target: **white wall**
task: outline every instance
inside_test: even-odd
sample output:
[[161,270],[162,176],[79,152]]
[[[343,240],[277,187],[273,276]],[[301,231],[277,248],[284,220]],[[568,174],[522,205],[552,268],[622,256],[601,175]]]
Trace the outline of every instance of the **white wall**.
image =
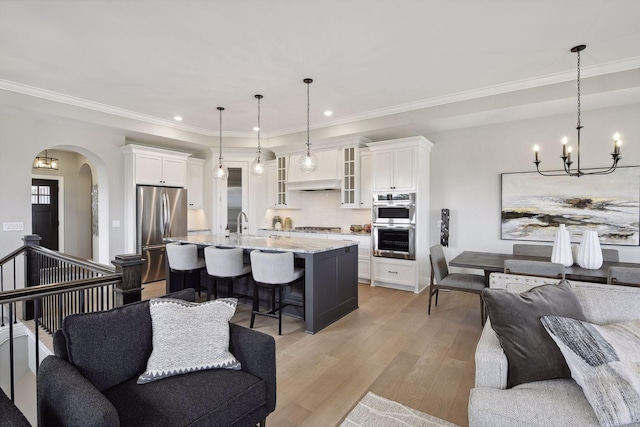
[[123,158],[120,148],[125,142],[124,137],[60,122],[54,123],[49,121],[27,118],[14,114],[0,114],[0,169],[4,178],[0,181],[0,198],[2,205],[0,212],[0,222],[24,222],[25,231],[0,232],[0,254],[5,255],[21,246],[23,235],[31,233],[31,213],[30,194],[32,163],[36,155],[45,149],[57,148],[69,151],[76,151],[89,159],[96,169],[94,182],[98,184],[101,192],[100,205],[100,238],[98,260],[107,265],[116,255],[123,252],[123,228],[110,228],[112,219],[123,219],[123,180]]
[[[490,251],[510,253],[514,241],[501,239],[501,196],[500,191],[501,173],[535,171],[532,147],[537,143],[541,148],[540,155],[542,171],[561,168],[561,147],[560,138],[565,134],[575,146],[576,134],[576,115],[563,115],[448,131],[426,136],[435,144],[431,154],[431,185],[430,244],[438,243],[439,233],[436,221],[440,218],[440,209],[447,208],[451,209],[450,238],[447,255],[449,259],[465,250]],[[611,158],[609,154],[613,148],[611,136],[617,129],[623,136],[622,159],[619,164],[623,166],[639,166],[640,160],[640,104],[582,112],[583,136],[581,143],[582,167],[609,166]],[[640,247],[611,246],[619,249],[621,261],[640,262]]]

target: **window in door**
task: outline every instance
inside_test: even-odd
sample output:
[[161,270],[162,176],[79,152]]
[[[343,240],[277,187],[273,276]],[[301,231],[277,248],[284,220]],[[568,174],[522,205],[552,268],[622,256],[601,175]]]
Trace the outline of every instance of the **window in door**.
[[32,179],[31,197],[32,209],[32,233],[39,235],[42,239],[39,245],[54,250],[59,250],[58,217],[58,180]]

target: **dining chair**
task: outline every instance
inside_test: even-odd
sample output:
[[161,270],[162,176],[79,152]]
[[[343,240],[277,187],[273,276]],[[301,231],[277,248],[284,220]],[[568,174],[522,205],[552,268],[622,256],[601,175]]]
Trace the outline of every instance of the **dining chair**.
[[430,247],[430,255],[431,271],[429,295],[428,315],[430,315],[432,298],[435,293],[435,305],[437,308],[438,300],[439,290],[453,290],[478,294],[480,297],[480,311],[482,325],[485,320],[484,304],[481,295],[482,290],[486,287],[484,275],[461,273],[450,273],[442,245],[438,244]]
[[504,261],[504,273],[511,274],[516,274],[541,277],[558,278],[564,278],[565,268],[563,264],[544,261],[519,260],[513,259]]
[[[254,328],[255,316],[258,315],[270,317],[278,319],[278,334],[282,335],[282,311],[285,306],[294,304],[284,302],[284,288],[285,288],[304,278],[305,269],[300,267],[295,267],[294,262],[294,254],[291,252],[263,252],[259,250],[253,250],[250,254],[252,276],[254,280],[254,285],[253,306],[250,324],[250,328]],[[259,300],[259,288],[265,288],[271,291],[271,309],[268,311],[260,311]],[[304,291],[302,307],[304,311]],[[276,299],[276,291],[278,295]]]
[[619,251],[616,249],[602,249],[602,254],[604,263],[605,262],[619,262]]
[[251,265],[244,263],[244,252],[242,248],[218,248],[213,246],[209,246],[204,249],[204,253],[206,268],[209,278],[207,285],[207,300],[211,300],[211,292],[213,289],[214,299],[217,299],[217,284],[218,280],[222,280],[227,281],[227,297],[234,297],[233,285],[236,280],[247,277],[251,274]]
[[627,286],[640,287],[640,268],[626,267],[609,267],[608,273],[608,277],[607,284]]
[[[182,277],[182,284],[183,288],[193,287],[200,292],[200,273],[205,267],[205,261],[203,257],[198,256],[198,249],[196,244],[181,244],[177,243],[170,243],[166,245],[166,253],[170,271],[174,273],[180,273]],[[195,280],[197,287],[191,286],[187,281],[188,276],[195,276]]]
[[544,257],[550,259],[553,251],[553,246],[549,245],[523,244],[513,244],[513,255],[528,256]]

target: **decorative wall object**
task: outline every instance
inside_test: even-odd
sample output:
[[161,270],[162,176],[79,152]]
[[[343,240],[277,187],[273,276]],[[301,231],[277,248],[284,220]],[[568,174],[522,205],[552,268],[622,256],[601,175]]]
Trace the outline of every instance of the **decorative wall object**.
[[567,267],[573,265],[573,257],[570,236],[564,224],[560,224],[556,233],[551,258],[551,262],[562,264]]
[[640,167],[618,167],[615,174],[607,175],[588,175],[575,179],[566,176],[544,177],[535,172],[515,173],[505,173],[501,175],[501,239],[553,242],[558,225],[565,224],[573,242],[577,243],[585,230],[592,230],[597,232],[601,244],[629,245],[639,246],[640,198]]
[[94,236],[99,237],[99,223],[98,218],[99,201],[98,184],[93,184],[92,189],[91,197],[92,197],[91,203],[92,219],[91,218],[92,224],[92,232]]
[[441,214],[440,237],[440,244],[445,247],[449,247],[449,231],[450,213],[449,209],[441,209]]
[[582,239],[576,259],[579,266],[586,269],[597,269],[602,266],[603,260],[602,251],[599,243],[598,234],[594,231],[588,230],[583,233]]

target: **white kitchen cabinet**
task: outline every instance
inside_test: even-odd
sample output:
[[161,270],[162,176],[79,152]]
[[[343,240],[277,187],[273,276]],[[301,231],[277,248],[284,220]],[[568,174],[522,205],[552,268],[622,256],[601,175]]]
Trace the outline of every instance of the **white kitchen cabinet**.
[[374,192],[390,191],[416,191],[417,183],[417,147],[404,147],[372,151],[372,170],[376,172],[373,175],[373,183],[372,187]]
[[287,181],[289,160],[288,156],[276,157],[276,160],[267,162],[267,172],[266,176],[267,182],[267,204],[268,208],[291,209],[299,209],[298,203],[299,198],[296,192],[287,190]]
[[278,186],[276,161],[270,161],[266,163],[266,169],[267,189],[267,208],[274,208],[278,206],[278,194],[277,190]]
[[341,208],[359,208],[359,162],[359,148],[356,146],[348,146],[342,148],[341,153]]
[[417,261],[388,258],[373,257],[373,272],[372,285],[377,285],[379,281],[383,283],[388,287],[413,291],[417,293],[422,289],[418,285],[418,278],[416,262]]
[[211,234],[211,229],[200,229],[196,230],[188,230],[188,236],[195,236]]
[[429,187],[429,172],[430,152],[433,144],[421,135],[399,139],[374,142],[367,144],[371,154],[371,166],[372,188],[373,193],[379,192],[386,193],[415,193],[416,207],[415,216],[416,220],[415,243],[415,260],[411,260],[376,257],[371,256],[372,286],[382,286],[416,292],[420,292],[429,285],[430,266],[429,259],[429,216],[430,208]]
[[372,204],[372,178],[371,155],[369,151],[362,150],[360,156],[360,175],[359,202],[360,208],[371,208]]
[[188,154],[176,153],[178,155],[156,153],[152,151],[148,152],[139,151],[134,154],[135,183],[140,184],[162,186],[185,187],[187,182],[187,160]]
[[357,235],[348,236],[352,239],[358,241],[358,278],[362,281],[369,282],[371,278],[371,235],[367,234]]
[[333,240],[349,240],[358,242],[358,280],[364,282],[369,282],[371,277],[371,234],[328,234],[328,239]]
[[286,207],[288,200],[288,196],[286,188],[287,179],[288,163],[288,157],[282,156],[276,158],[276,166],[277,176],[276,181],[277,185],[276,194],[276,207]]
[[124,165],[123,172],[124,192],[123,196],[124,204],[123,232],[124,236],[124,250],[128,253],[134,253],[136,249],[136,198],[136,185],[144,185],[178,187],[187,187],[187,160],[192,154],[134,144],[128,144],[121,147],[124,158]]
[[204,203],[204,170],[205,160],[200,159],[190,158],[187,163],[187,173],[188,207],[190,209],[203,209]]

